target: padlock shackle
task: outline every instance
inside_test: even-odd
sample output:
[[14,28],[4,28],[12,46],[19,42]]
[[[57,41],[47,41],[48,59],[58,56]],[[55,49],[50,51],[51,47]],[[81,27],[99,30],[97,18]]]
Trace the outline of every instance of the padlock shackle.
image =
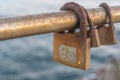
[[66,10],[73,11],[76,15],[78,19],[78,21],[77,25],[76,25],[71,29],[79,28],[80,30],[81,37],[85,37],[86,39],[87,35],[87,16],[85,11],[83,7],[83,6],[80,5],[74,2],[69,2],[65,4],[61,7],[61,10],[65,10],[66,12]]
[[113,25],[112,16],[110,8],[108,4],[106,3],[101,3],[99,6],[104,8],[106,12],[107,16],[109,20],[108,24],[110,24],[108,25],[112,27]]

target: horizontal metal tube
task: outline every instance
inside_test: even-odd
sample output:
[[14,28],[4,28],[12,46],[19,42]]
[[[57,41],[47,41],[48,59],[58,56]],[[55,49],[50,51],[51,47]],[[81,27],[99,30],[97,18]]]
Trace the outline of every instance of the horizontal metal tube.
[[[60,31],[74,27],[77,23],[77,17],[75,13],[70,11],[60,11],[62,12],[47,13],[45,14],[31,15],[19,17],[14,17],[2,19],[0,19],[0,40],[4,40],[14,38],[29,36],[34,35],[43,34],[53,32]],[[87,9],[87,10],[94,25],[100,25],[104,23],[107,23],[107,20],[105,10],[102,8],[93,8],[91,9]],[[120,6],[113,6],[115,7],[111,7],[111,10],[114,24],[115,23],[120,22]]]

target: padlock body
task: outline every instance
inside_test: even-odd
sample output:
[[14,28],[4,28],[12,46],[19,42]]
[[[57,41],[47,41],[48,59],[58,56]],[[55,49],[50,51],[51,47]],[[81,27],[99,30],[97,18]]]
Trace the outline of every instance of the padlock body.
[[108,26],[110,27],[106,26],[103,26],[98,29],[99,30],[100,44],[103,45],[113,45],[117,44],[117,42],[115,30],[115,26]]
[[90,33],[91,39],[91,48],[100,47],[100,41],[98,29],[92,29],[92,32]]
[[72,34],[68,33],[63,34],[59,33],[54,33],[54,60],[62,64],[63,64],[73,67],[85,70],[88,69],[89,69],[90,65],[90,50],[91,44],[90,46],[91,40],[90,38],[86,38],[86,45],[82,45],[82,41],[83,42],[81,37],[80,36],[78,32],[78,34],[76,33]]

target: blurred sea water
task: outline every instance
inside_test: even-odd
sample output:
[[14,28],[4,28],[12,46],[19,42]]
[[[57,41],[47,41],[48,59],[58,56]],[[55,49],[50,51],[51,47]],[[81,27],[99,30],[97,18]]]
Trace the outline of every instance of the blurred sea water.
[[[87,74],[91,72],[93,72],[97,69],[103,66],[114,56],[120,56],[120,35],[119,37],[120,31],[120,25],[118,22],[116,25],[115,23],[118,40],[118,45],[112,46],[106,46],[94,49],[91,50],[91,66],[90,70],[84,71],[77,69],[65,66],[61,64],[57,63],[53,61],[53,34],[47,34],[34,36],[21,38],[13,39],[12,40],[0,41],[0,80],[75,80],[79,77]],[[87,8],[91,8],[98,7],[99,4],[103,2],[107,2],[110,6],[120,5],[120,1],[118,0],[58,0],[33,0],[0,0],[0,17],[3,18],[7,17],[16,16],[26,15],[43,13],[48,12],[54,12],[59,11],[59,8],[65,3],[69,1],[74,1],[79,3]]]

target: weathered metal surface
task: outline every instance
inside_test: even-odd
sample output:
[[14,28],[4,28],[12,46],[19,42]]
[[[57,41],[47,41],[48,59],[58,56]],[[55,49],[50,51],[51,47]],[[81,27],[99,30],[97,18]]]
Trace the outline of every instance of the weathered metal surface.
[[[117,40],[116,36],[115,27],[113,24],[112,18],[111,11],[109,7],[106,3],[103,3],[99,5],[104,8],[108,16],[107,16],[109,20],[108,25],[103,25],[99,27],[98,28],[98,29],[100,40],[101,45],[113,45],[117,44]],[[108,37],[108,35],[109,35],[109,36]]]
[[54,49],[53,47],[54,51],[53,49],[54,53],[54,60],[62,64],[76,68],[80,69],[85,70],[89,69],[90,65],[90,50],[91,44],[90,46],[91,40],[90,38],[86,38],[86,45],[83,46],[83,39],[79,36],[81,35],[76,33],[74,34],[67,33],[65,34],[56,33],[55,35],[54,33]]
[[[89,69],[90,65],[90,52],[91,40],[89,36],[88,38],[87,31],[88,33],[87,28],[88,30],[87,23],[87,18],[85,10],[84,11],[83,7],[76,3],[72,2],[67,2],[69,3],[64,4],[61,9],[64,10],[71,10],[75,12],[78,17],[78,25],[77,25],[73,28],[78,27],[80,32],[77,34],[65,33],[67,34],[56,32],[54,34],[54,60],[62,64],[66,64],[65,65],[81,69],[85,70]],[[63,53],[61,54],[65,54],[66,53],[65,57],[66,56],[67,57],[61,58],[60,56],[59,49],[61,46],[62,45],[67,46],[65,47],[64,48],[64,52],[62,51]],[[74,50],[76,49],[76,54]]]
[[88,36],[91,37],[91,47],[100,47],[100,41],[99,36],[98,29],[95,29],[90,17],[89,17],[88,13],[84,7],[83,9],[85,10],[87,17],[87,19],[89,26]]
[[[58,12],[43,14],[33,15],[18,17],[14,17],[10,18],[0,19],[0,40],[4,40],[14,38],[26,36],[28,36],[47,33],[53,32],[60,31],[71,28],[77,23],[77,17],[74,12],[68,11],[64,11],[62,12]],[[95,25],[101,25],[103,23],[107,23],[107,20],[105,10],[102,8],[95,8],[91,9],[87,9],[88,12],[92,21],[94,24]],[[120,6],[114,6],[116,7],[111,7],[111,10],[113,18],[113,22],[118,23],[116,22],[120,22]]]

